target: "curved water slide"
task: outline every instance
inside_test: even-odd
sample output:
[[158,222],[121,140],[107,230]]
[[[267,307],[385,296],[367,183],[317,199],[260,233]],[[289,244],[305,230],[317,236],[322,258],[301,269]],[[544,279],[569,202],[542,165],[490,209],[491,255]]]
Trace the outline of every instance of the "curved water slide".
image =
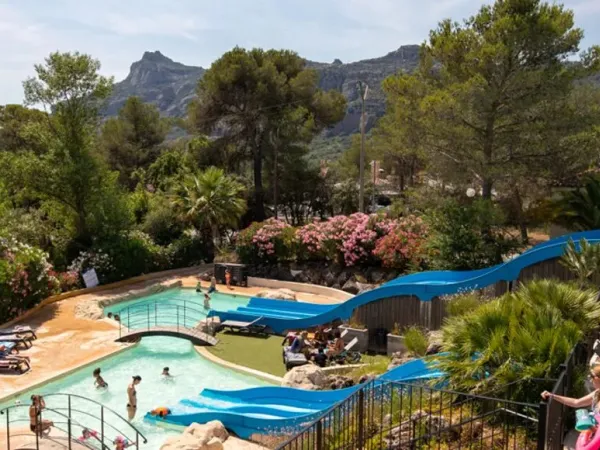
[[[247,438],[256,433],[292,432],[315,420],[330,408],[347,398],[363,386],[359,385],[343,389],[330,391],[310,391],[286,387],[261,387],[238,390],[223,390],[205,389],[195,398],[181,400],[178,404],[170,408],[171,412],[165,419],[159,418],[146,414],[145,420],[159,426],[180,428],[195,423],[204,423],[214,420],[219,420],[230,430],[243,438]],[[436,356],[410,361],[387,372],[376,380],[375,384],[392,381],[413,382],[421,382],[442,377],[443,373],[436,368],[437,358],[446,354],[441,354]]]
[[422,301],[431,301],[434,297],[485,288],[501,281],[509,282],[518,279],[520,272],[527,267],[562,256],[567,242],[571,239],[577,242],[583,238],[594,244],[600,243],[600,230],[595,230],[570,234],[544,242],[501,264],[489,268],[470,271],[435,271],[421,272],[399,277],[386,283],[379,287],[355,296],[341,304],[331,305],[317,305],[298,302],[287,302],[258,298],[252,298],[247,305],[234,310],[222,311],[211,310],[208,316],[219,316],[221,320],[252,321],[260,319],[258,323],[268,326],[276,333],[280,334],[287,330],[310,328],[338,320],[348,320],[356,308],[365,304],[386,298],[405,296],[416,296]]

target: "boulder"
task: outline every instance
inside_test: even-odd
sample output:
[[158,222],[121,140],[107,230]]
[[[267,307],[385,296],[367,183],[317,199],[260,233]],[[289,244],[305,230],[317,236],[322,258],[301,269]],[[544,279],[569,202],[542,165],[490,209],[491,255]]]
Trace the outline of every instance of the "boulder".
[[348,280],[352,277],[352,274],[346,270],[342,270],[338,276],[337,278],[337,282],[339,285],[343,287]]
[[371,284],[357,282],[356,285],[358,289],[358,293],[366,292],[375,288],[375,286]]
[[385,273],[382,271],[377,269],[373,269],[370,274],[370,280],[372,283],[377,284],[383,283],[385,277]]
[[295,292],[289,289],[276,289],[274,290],[267,290],[261,291],[256,295],[259,297],[271,299],[275,299],[291,301],[297,301]]
[[331,287],[336,283],[336,277],[334,274],[330,269],[326,269],[323,279],[323,283],[324,282],[326,286]]
[[328,387],[329,377],[316,365],[310,364],[294,368],[285,374],[282,382],[282,386],[287,387],[291,387],[309,390],[322,390]]
[[370,374],[363,375],[359,378],[358,383],[359,384],[367,383],[368,382],[373,380],[377,378],[377,375],[373,373],[368,373]]
[[437,343],[432,343],[431,345],[430,343],[426,351],[426,356],[432,355],[440,353],[442,349],[442,345]]
[[392,358],[390,363],[389,364],[387,369],[390,370],[400,365],[415,359],[414,357],[406,355],[405,353],[401,352],[397,352],[392,355]]
[[77,318],[84,319],[97,320],[103,317],[103,309],[97,301],[94,300],[82,302],[76,305],[75,310],[75,315]]
[[207,424],[200,424],[194,423],[184,430],[184,434],[189,434],[197,437],[204,440],[208,443],[212,439],[216,437],[222,441],[226,441],[229,436],[229,434],[224,426],[220,421],[215,420],[205,423]]
[[228,432],[220,421],[212,421],[205,424],[194,423],[185,429],[181,435],[168,438],[160,448],[162,450],[223,450],[223,444],[229,437]]
[[329,388],[332,390],[341,389],[353,386],[355,384],[353,379],[347,376],[341,375],[332,375],[328,377]]
[[358,294],[359,290],[358,284],[354,281],[350,279],[351,280],[346,281],[342,287],[342,290],[349,293],[354,294]]

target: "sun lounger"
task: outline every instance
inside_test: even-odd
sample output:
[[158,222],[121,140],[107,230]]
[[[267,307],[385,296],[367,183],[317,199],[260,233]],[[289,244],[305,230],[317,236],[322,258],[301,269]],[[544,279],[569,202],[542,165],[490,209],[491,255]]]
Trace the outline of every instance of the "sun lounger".
[[260,317],[251,322],[237,321],[231,320],[227,320],[221,323],[220,329],[228,328],[231,332],[244,332],[250,334],[267,334],[267,326],[258,324],[262,317]]
[[10,342],[14,343],[18,345],[20,344],[25,348],[30,348],[32,345],[31,339],[13,334],[14,335],[4,335],[1,337],[2,341]]
[[302,366],[308,364],[308,362],[304,354],[300,353],[296,353],[286,352],[284,357],[284,361],[286,366],[286,370],[288,371],[295,367]]
[[35,332],[30,326],[17,326],[10,328],[0,328],[0,339],[2,335],[22,334],[27,335],[32,339],[37,339]]
[[[26,372],[31,369],[29,362],[25,359],[18,357],[9,356],[0,358],[0,369],[7,370],[11,370],[19,372],[21,374]],[[25,369],[22,368],[25,366]]]

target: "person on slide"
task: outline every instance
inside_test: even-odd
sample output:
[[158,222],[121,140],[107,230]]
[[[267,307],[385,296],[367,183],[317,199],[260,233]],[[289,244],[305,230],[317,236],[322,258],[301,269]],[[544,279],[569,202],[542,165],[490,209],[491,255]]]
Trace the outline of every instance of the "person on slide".
[[[589,378],[595,390],[587,395],[578,399],[554,394],[547,391],[542,392],[541,396],[545,400],[552,399],[564,405],[574,408],[591,408],[591,414],[597,418],[600,418],[600,365],[597,365],[590,370]],[[577,445],[577,450],[600,450],[600,434],[597,425],[585,433],[581,433]]]

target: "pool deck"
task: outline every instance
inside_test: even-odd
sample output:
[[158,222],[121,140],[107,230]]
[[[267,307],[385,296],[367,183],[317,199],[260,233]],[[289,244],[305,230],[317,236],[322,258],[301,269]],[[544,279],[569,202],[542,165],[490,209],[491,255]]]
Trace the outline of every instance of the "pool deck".
[[[195,287],[198,280],[195,276],[171,276],[166,278],[136,283],[92,294],[84,294],[50,304],[38,310],[21,322],[35,328],[38,338],[30,349],[20,351],[21,355],[30,357],[32,370],[22,375],[0,374],[0,402],[8,400],[19,393],[70,373],[81,367],[110,356],[131,346],[132,345],[115,342],[118,335],[117,323],[109,319],[93,320],[78,318],[75,314],[76,305],[80,302],[106,297],[141,289],[160,283],[167,284],[178,280],[182,282],[183,287]],[[225,286],[218,285],[218,290],[227,293],[252,296],[266,289],[261,287],[235,287],[229,291]],[[320,295],[297,292],[298,301],[326,304],[339,302]],[[209,284],[203,281],[203,286]]]

